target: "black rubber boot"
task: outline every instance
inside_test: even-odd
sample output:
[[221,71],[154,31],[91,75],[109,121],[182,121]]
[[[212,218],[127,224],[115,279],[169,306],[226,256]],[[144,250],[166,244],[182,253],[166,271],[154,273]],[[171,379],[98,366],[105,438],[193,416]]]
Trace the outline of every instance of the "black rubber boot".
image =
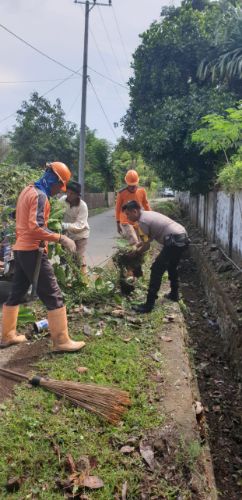
[[179,301],[179,296],[178,291],[172,291],[169,293],[164,295],[165,298],[172,301],[177,302]]
[[155,305],[150,303],[148,304],[147,302],[136,306],[133,306],[133,308],[137,313],[146,314],[144,313],[149,313],[153,310],[154,306]]

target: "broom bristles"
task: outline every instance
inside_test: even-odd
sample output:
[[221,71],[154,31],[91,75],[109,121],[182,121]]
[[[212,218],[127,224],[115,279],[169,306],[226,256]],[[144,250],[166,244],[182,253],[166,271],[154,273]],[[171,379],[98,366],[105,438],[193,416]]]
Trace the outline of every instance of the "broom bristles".
[[131,405],[129,394],[125,391],[114,388],[101,386],[93,384],[82,384],[77,382],[52,380],[41,378],[40,381],[40,385],[48,390],[65,399],[66,399],[76,406],[81,407],[106,419],[110,422],[115,424],[119,422],[124,414],[127,410],[127,407]]
[[0,374],[16,381],[26,380],[31,384],[35,386],[41,386],[61,397],[69,401],[74,405],[83,408],[104,418],[114,424],[118,423],[127,409],[131,404],[130,398],[128,392],[116,388],[100,386],[95,384],[83,384],[78,382],[54,380],[42,378],[41,376],[36,376],[30,379],[27,375],[10,370],[0,368]]

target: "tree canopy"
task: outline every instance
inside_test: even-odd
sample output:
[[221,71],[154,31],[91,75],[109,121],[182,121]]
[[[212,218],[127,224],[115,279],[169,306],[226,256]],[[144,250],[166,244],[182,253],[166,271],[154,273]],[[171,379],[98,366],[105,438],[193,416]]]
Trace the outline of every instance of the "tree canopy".
[[74,145],[74,140],[77,133],[77,128],[75,124],[67,121],[59,99],[53,104],[43,97],[40,97],[37,92],[34,92],[28,101],[24,101],[21,107],[17,112],[17,123],[13,131],[10,135],[13,147],[16,152],[16,158],[19,163],[25,162],[35,167],[43,165],[48,161],[60,160],[71,166],[75,158],[76,153]]
[[129,139],[142,154],[146,162],[154,167],[161,178],[170,186],[182,190],[189,189],[193,192],[206,191],[212,186],[217,174],[220,158],[212,151],[201,157],[199,146],[191,141],[191,134],[198,128],[202,117],[210,113],[223,113],[226,107],[235,104],[237,96],[225,83],[214,87],[211,81],[201,81],[198,75],[198,67],[202,60],[209,55],[214,45],[214,33],[221,11],[221,4],[207,0],[184,0],[180,7],[165,7],[161,13],[161,21],[153,23],[147,31],[141,35],[141,43],[134,54],[133,63],[134,76],[129,80],[131,103],[124,120],[124,128]]

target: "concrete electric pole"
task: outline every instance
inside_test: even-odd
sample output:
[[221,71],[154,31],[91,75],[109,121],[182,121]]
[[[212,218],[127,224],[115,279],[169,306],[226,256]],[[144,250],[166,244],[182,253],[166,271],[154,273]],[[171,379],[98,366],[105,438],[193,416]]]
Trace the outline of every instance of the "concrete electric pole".
[[82,90],[81,120],[80,131],[79,161],[78,175],[78,179],[81,184],[82,188],[82,198],[84,198],[85,186],[85,178],[84,174],[85,164],[85,157],[86,135],[86,111],[87,89],[87,83],[88,77],[87,73],[88,51],[88,40],[89,18],[89,13],[96,5],[101,6],[111,6],[111,0],[108,0],[108,3],[99,3],[95,0],[91,1],[88,0],[84,1],[78,0],[74,0],[74,3],[79,4],[85,4],[85,23],[84,38],[83,61]]

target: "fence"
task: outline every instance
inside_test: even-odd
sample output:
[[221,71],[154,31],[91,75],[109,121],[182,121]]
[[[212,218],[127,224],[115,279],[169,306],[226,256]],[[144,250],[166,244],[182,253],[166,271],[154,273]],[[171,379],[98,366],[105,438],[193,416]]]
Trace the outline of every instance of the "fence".
[[85,201],[87,204],[89,209],[99,208],[104,207],[110,207],[114,206],[115,200],[115,194],[114,192],[102,193],[92,193],[86,192],[84,197]]
[[176,196],[181,206],[188,212],[193,223],[200,228],[209,241],[219,244],[234,261],[241,265],[242,261],[242,191],[238,191],[233,194],[228,194],[222,191],[212,191],[204,195],[191,196],[189,192],[179,192]]

